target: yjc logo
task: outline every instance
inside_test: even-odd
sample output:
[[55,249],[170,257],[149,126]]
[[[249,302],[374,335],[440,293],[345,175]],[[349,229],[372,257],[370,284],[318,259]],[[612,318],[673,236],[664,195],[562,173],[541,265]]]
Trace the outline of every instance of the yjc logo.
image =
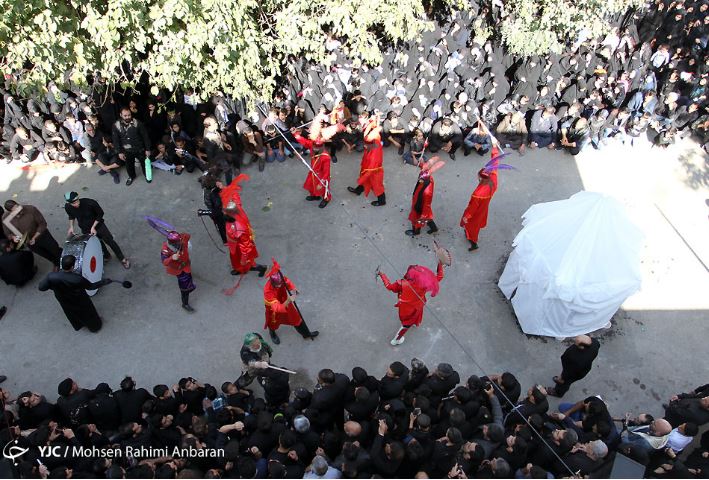
[[12,461],[14,465],[18,464],[16,460],[17,459],[29,451],[29,449],[18,446],[18,440],[8,442],[3,449],[3,454],[4,458]]

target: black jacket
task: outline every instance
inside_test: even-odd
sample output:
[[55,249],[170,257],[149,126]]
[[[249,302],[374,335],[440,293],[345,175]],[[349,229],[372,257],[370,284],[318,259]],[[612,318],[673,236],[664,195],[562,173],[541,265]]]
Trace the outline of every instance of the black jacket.
[[136,119],[132,119],[130,123],[126,125],[121,119],[114,123],[112,128],[113,146],[121,153],[129,152],[132,153],[138,153],[151,149],[151,143],[147,131],[144,125]]

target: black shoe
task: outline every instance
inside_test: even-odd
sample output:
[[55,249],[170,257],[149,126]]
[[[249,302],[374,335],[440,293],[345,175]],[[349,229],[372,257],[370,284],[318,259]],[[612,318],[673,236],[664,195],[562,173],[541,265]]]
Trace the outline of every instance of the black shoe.
[[398,155],[403,155],[404,151],[404,145],[402,144],[398,149]]
[[331,158],[332,163],[337,163],[338,161],[337,157],[334,154]]
[[259,273],[258,274],[259,277],[264,277],[265,274],[267,270],[267,267],[264,265],[259,265],[257,268]]
[[97,172],[99,176],[102,176],[108,173],[108,172],[104,170],[100,170]]
[[420,233],[420,229],[419,231],[412,229],[408,230],[406,230],[405,233],[408,236],[412,237],[417,235]]
[[5,306],[4,306],[0,308],[0,319],[2,319],[4,315],[5,315],[7,311],[7,307]]
[[185,310],[190,313],[194,313],[195,311],[195,309],[188,304],[183,304],[182,307]]
[[467,250],[472,251],[477,250],[479,248],[476,242],[470,241],[471,245],[471,247]]
[[2,383],[7,380],[7,377],[3,375],[0,375],[0,383]]
[[278,345],[279,343],[280,345],[280,339],[278,336],[275,332],[276,331],[269,330],[270,334],[270,337],[274,344]]
[[456,159],[455,153],[449,153],[450,159],[453,161],[457,160]]
[[239,275],[239,272],[235,270],[231,270],[231,275]]
[[265,168],[265,161],[264,159],[260,159],[258,162],[258,168],[259,172],[263,172]]
[[316,196],[310,195],[306,197],[307,202],[308,201],[313,201],[320,200],[321,198],[320,196]]
[[113,180],[115,184],[119,184],[120,182],[120,177],[118,173],[111,170],[110,173],[113,178]]
[[311,331],[309,336],[303,338],[309,338],[314,340],[319,334],[319,331]]
[[323,208],[324,208],[328,205],[329,201],[325,200],[323,200],[319,203],[318,207],[322,209]]
[[428,234],[432,234],[437,232],[439,230],[436,224],[432,221],[429,222],[429,227],[427,231]]
[[130,186],[133,183],[134,179],[129,177],[126,181],[126,186]]
[[467,147],[463,149],[464,155],[464,156],[468,157],[467,156],[470,154],[471,150]]
[[148,184],[152,183],[152,178],[151,180],[147,180],[146,178],[146,183],[148,183]]
[[382,195],[378,196],[376,201],[371,202],[371,205],[376,206],[382,206],[386,205],[386,196],[384,192]]
[[353,187],[348,186],[347,189],[348,191],[357,195],[359,195],[361,194],[363,190],[360,190],[360,187],[355,188]]

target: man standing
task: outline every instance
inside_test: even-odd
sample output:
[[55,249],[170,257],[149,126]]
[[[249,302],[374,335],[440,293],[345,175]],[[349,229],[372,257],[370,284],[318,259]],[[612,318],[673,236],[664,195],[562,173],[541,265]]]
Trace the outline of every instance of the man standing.
[[0,239],[0,277],[6,284],[20,287],[24,285],[33,278],[38,268],[34,264],[34,258],[31,252],[26,250],[15,250],[12,243],[6,239]]
[[325,147],[321,137],[314,140],[302,137],[299,131],[294,131],[294,137],[298,143],[309,149],[311,158],[311,171],[309,171],[303,186],[309,193],[305,200],[310,201],[321,200],[318,208],[325,208],[331,199],[330,170],[331,162],[331,158],[330,154]]
[[436,274],[426,267],[418,265],[411,265],[402,279],[392,283],[383,272],[377,270],[377,275],[381,277],[385,288],[397,294],[398,298],[397,304],[401,326],[394,338],[389,342],[393,347],[402,344],[405,340],[404,336],[410,327],[414,326],[418,327],[422,323],[423,311],[427,301],[425,293],[430,292],[434,298],[439,292],[439,283],[444,277],[443,265],[439,260]]
[[361,164],[357,187],[347,187],[349,192],[360,195],[363,191],[366,197],[372,190],[378,199],[370,203],[374,206],[384,206],[386,203],[386,197],[384,187],[383,150],[381,139],[381,133],[382,129],[379,125],[379,119],[377,115],[373,115],[369,122],[364,129],[364,151]]
[[582,379],[590,372],[593,362],[597,356],[600,346],[598,340],[594,339],[587,335],[580,335],[574,338],[574,344],[567,348],[561,357],[562,367],[562,374],[553,378],[556,386],[546,388],[548,395],[555,396],[561,398],[569,389],[572,383]]
[[279,264],[273,259],[273,265],[269,273],[269,279],[264,287],[265,317],[265,321],[264,328],[269,330],[272,341],[276,344],[280,344],[280,340],[276,332],[280,325],[289,325],[294,326],[304,339],[313,339],[319,335],[318,331],[310,331],[306,323],[302,317],[295,304],[295,298],[298,293],[295,286],[280,270]]
[[227,245],[229,249],[232,275],[243,275],[250,271],[259,271],[259,277],[263,277],[267,269],[266,265],[260,265],[255,262],[259,255],[254,242],[254,234],[249,222],[240,206],[233,200],[227,204],[223,210],[225,216],[226,226]]
[[75,265],[76,259],[72,254],[62,257],[61,263],[62,271],[49,273],[40,283],[38,287],[40,291],[52,290],[71,325],[77,331],[86,326],[92,332],[98,332],[102,326],[102,322],[86,290],[94,290],[110,283],[110,279],[103,279],[97,282],[91,282],[79,274],[72,271]]
[[61,255],[61,249],[56,241],[48,231],[46,222],[40,211],[32,205],[20,205],[13,200],[7,200],[4,205],[6,211],[2,218],[3,230],[8,239],[12,239],[16,245],[24,238],[28,247],[32,252],[49,260],[54,266],[54,271],[59,270],[59,262]]
[[438,156],[432,158],[427,162],[420,164],[421,171],[413,193],[411,208],[410,213],[408,218],[412,225],[412,229],[405,231],[405,234],[412,237],[420,234],[421,228],[428,223],[429,228],[427,233],[432,234],[439,231],[433,219],[434,218],[431,206],[433,197],[435,184],[432,174],[445,165],[445,162],[439,160]]
[[125,162],[127,172],[129,177],[126,182],[127,186],[131,185],[136,177],[135,164],[136,159],[140,164],[141,170],[145,176],[146,168],[144,158],[148,158],[151,154],[150,147],[150,140],[146,129],[144,125],[136,119],[132,118],[132,113],[129,108],[123,107],[120,113],[120,119],[113,124],[112,133],[114,148],[119,152],[118,156],[120,160]]
[[77,220],[79,227],[83,234],[95,235],[99,238],[102,247],[104,259],[109,260],[111,256],[105,244],[109,245],[126,270],[130,268],[130,263],[128,259],[124,257],[123,253],[106,226],[103,218],[104,212],[96,200],[88,198],[80,199],[78,192],[67,192],[65,195],[65,210],[69,218],[69,224],[68,235],[74,235],[74,220]]
[[174,230],[168,233],[165,243],[163,242],[161,253],[161,259],[168,275],[176,276],[178,281],[178,286],[181,292],[182,308],[191,313],[195,311],[189,304],[189,296],[190,292],[196,289],[191,273],[191,263],[189,253],[189,247],[190,235],[187,233],[179,233]]
[[[497,188],[498,181],[496,168],[483,168],[478,173],[479,184],[472,194],[460,222],[460,226],[464,228],[466,237],[469,241],[471,245],[468,251],[473,251],[479,248],[477,243],[480,230],[485,227],[487,223],[488,211],[490,202]],[[493,159],[499,155],[499,151],[497,146],[493,146],[491,156]]]

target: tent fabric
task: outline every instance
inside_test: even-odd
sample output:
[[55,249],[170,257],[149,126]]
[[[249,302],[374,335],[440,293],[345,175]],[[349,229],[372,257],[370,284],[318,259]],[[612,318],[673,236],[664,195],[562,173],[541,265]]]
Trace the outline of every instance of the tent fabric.
[[523,331],[528,334],[561,337],[568,337],[591,332],[605,326],[627,297],[640,290],[641,278],[639,255],[644,242],[643,232],[629,220],[622,204],[611,197],[596,192],[580,192],[565,200],[532,205],[523,215],[523,228],[513,241],[514,249],[497,284],[506,297],[510,299]]

